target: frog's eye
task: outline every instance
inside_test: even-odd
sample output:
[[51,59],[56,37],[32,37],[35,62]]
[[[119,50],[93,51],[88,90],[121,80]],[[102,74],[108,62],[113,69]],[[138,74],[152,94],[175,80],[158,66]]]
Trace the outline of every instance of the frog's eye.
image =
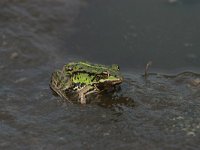
[[108,76],[109,78],[110,74],[108,71],[107,71],[104,71],[103,74]]
[[117,70],[120,70],[120,68],[117,64],[117,68],[116,66]]
[[120,69],[120,67],[118,65],[114,64],[112,66],[113,69],[119,71]]

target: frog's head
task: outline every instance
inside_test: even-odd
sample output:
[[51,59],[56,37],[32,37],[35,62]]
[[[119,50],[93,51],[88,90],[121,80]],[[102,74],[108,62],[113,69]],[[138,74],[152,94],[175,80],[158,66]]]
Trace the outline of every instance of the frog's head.
[[99,82],[99,84],[103,84],[109,86],[120,84],[123,80],[123,78],[119,71],[119,66],[114,64],[115,65],[111,65],[113,66],[107,68],[103,70],[102,71],[101,75],[99,76],[101,76]]

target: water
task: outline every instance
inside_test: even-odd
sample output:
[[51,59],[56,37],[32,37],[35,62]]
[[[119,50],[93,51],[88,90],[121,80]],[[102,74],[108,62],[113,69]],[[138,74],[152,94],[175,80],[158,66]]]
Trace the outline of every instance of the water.
[[82,56],[92,61],[96,61],[104,63],[119,63],[124,68],[137,70],[137,69],[141,70],[147,62],[151,60],[155,69],[166,71],[167,73],[172,72],[179,72],[188,69],[199,71],[200,60],[199,53],[199,24],[200,26],[199,11],[200,3],[193,1],[193,3],[189,0],[177,1],[177,4],[172,4],[166,0],[126,0],[123,2],[119,0],[111,0],[107,1],[92,2],[91,6],[82,13],[80,19],[76,20],[76,25],[79,29],[76,34],[74,34],[68,44],[72,46],[73,51],[69,51],[72,53],[78,53]]
[[[200,129],[200,78],[199,69],[200,65],[199,38],[199,28],[200,21],[198,16],[200,4],[197,0],[178,0],[173,2],[168,0],[126,0],[122,2],[118,0],[100,1],[60,0],[46,0],[42,1],[36,0],[1,0],[0,5],[0,100],[0,149],[103,149],[199,149]],[[101,97],[101,101],[82,106],[77,104],[72,105],[64,102],[60,102],[60,98],[53,96],[48,86],[51,74],[56,69],[60,68],[67,62],[81,59],[106,64],[116,63],[120,65],[125,78],[120,91],[113,96],[107,95]],[[153,62],[147,80],[142,76],[145,64],[150,60]]]

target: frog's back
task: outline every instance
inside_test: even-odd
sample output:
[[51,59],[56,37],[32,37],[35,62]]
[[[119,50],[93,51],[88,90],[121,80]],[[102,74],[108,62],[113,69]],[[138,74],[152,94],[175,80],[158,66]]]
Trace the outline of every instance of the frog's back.
[[73,73],[80,72],[85,72],[91,74],[101,74],[105,72],[109,72],[114,74],[117,72],[115,71],[119,72],[117,71],[119,70],[114,70],[112,66],[107,66],[99,64],[93,64],[89,62],[85,62],[81,61],[79,62],[75,62],[69,63],[65,65],[65,69],[72,70],[71,72]]

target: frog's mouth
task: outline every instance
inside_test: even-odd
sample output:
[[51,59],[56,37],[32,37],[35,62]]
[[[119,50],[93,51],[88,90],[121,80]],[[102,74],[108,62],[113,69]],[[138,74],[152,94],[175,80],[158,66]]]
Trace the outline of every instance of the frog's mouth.
[[123,79],[112,79],[114,80],[108,79],[102,79],[104,80],[100,80],[100,83],[107,85],[117,85],[121,83]]

